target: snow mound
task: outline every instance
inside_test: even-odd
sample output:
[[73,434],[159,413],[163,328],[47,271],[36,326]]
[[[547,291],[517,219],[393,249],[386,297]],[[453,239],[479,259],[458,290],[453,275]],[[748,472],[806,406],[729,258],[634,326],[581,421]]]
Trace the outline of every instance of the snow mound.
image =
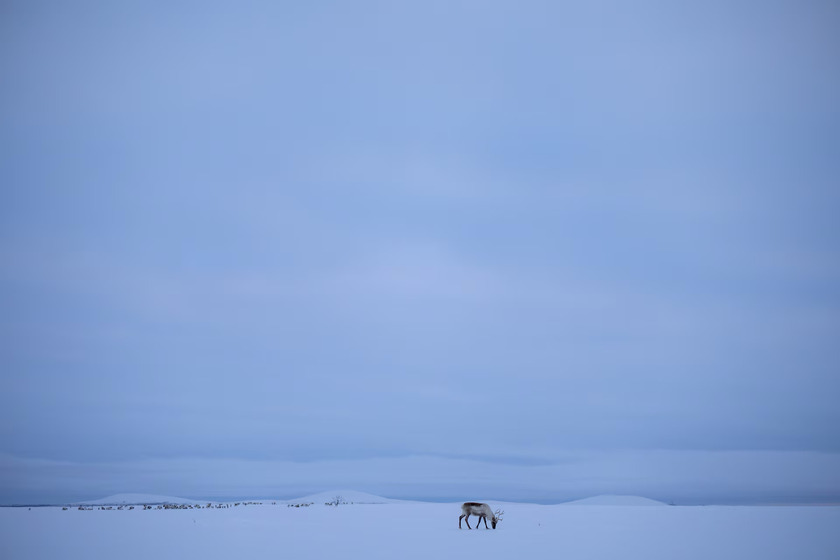
[[644,497],[628,495],[601,495],[565,503],[561,505],[588,505],[611,506],[663,506],[668,505],[662,502]]
[[398,503],[403,501],[386,498],[372,494],[351,490],[336,490],[334,491],[327,491],[314,494],[295,499],[284,501],[292,503],[313,502],[316,504],[322,504],[332,502],[337,496],[341,496],[342,502],[357,504],[379,504]]
[[81,502],[77,502],[77,505],[130,505],[153,504],[203,504],[208,502],[175,497],[147,494],[122,493],[95,500],[90,500]]

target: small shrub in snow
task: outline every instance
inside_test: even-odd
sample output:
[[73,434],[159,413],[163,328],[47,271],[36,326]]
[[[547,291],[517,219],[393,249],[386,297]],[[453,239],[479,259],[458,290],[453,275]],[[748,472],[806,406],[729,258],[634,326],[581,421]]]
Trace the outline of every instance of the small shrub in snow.
[[326,502],[325,505],[332,506],[337,506],[341,504],[347,504],[347,503],[341,495],[336,495],[330,502]]

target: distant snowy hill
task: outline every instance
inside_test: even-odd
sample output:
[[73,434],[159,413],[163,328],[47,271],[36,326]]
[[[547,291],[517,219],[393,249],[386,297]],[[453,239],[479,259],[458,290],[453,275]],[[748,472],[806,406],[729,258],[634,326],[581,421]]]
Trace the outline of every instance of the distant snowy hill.
[[[351,490],[332,490],[288,500],[277,500],[271,498],[263,499],[283,503],[308,503],[323,504],[333,501],[337,496],[341,496],[342,502],[357,504],[378,504],[401,503],[402,500],[391,499],[363,492]],[[121,493],[99,499],[77,502],[73,505],[127,505],[150,504],[205,504],[209,501],[217,502],[213,500],[194,500],[172,496],[130,493]]]
[[317,504],[322,504],[330,502],[338,496],[342,497],[342,502],[358,504],[378,504],[397,503],[404,502],[401,500],[391,499],[363,492],[351,490],[337,490],[335,491],[327,491],[298,498],[289,500],[284,500],[284,502],[313,502]]
[[668,505],[662,502],[644,497],[628,495],[601,495],[570,502],[566,502],[560,505],[583,505],[616,506],[663,506]]
[[205,504],[208,500],[192,500],[183,498],[168,496],[145,494],[122,493],[99,499],[77,502],[77,505],[127,505],[150,504]]
[[[410,501],[387,498],[369,493],[352,490],[331,490],[287,500],[263,499],[283,503],[306,503],[323,504],[331,502],[339,495],[343,503],[351,504],[380,504],[413,503]],[[121,493],[98,499],[78,502],[74,505],[127,505],[150,504],[206,504],[209,500],[195,500],[177,497],[161,495],[130,493]],[[620,495],[600,495],[592,497],[560,504],[559,505],[628,506],[662,506],[667,505],[662,502],[640,496]],[[487,503],[502,505],[509,502],[491,500]]]

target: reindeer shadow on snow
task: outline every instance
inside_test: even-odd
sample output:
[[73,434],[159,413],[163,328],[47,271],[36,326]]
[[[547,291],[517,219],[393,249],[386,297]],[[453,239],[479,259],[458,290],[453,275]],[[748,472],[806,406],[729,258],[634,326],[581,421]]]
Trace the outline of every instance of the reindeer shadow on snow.
[[488,504],[483,503],[471,502],[465,502],[461,508],[462,514],[459,518],[459,529],[462,528],[461,522],[462,518],[466,523],[468,529],[472,529],[469,523],[469,518],[471,514],[479,518],[475,528],[478,528],[482,521],[484,521],[485,529],[489,529],[487,522],[488,516],[491,521],[492,529],[496,529],[497,523],[502,520],[503,510],[497,509],[494,513]]

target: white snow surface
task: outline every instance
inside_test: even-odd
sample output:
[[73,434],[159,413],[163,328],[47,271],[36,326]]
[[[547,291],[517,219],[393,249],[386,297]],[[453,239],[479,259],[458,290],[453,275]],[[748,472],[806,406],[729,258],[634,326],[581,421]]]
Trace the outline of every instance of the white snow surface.
[[565,503],[562,505],[588,505],[611,506],[663,506],[668,505],[662,502],[644,497],[628,495],[601,495]]
[[[411,502],[326,506],[322,504],[338,494],[350,499],[362,496],[346,491],[334,491],[290,501],[262,501],[262,505],[241,505],[224,509],[80,510],[76,507],[0,507],[0,556],[3,560],[68,558],[177,559],[284,558],[308,559],[336,557],[368,560],[385,559],[473,558],[509,560],[535,554],[545,558],[726,560],[779,559],[836,560],[840,555],[840,506],[812,507],[679,506],[666,507],[559,504],[545,505],[488,502],[494,508],[500,505],[506,513],[497,530],[457,528],[461,503],[442,504]],[[294,508],[289,503],[316,502],[313,506]]]

